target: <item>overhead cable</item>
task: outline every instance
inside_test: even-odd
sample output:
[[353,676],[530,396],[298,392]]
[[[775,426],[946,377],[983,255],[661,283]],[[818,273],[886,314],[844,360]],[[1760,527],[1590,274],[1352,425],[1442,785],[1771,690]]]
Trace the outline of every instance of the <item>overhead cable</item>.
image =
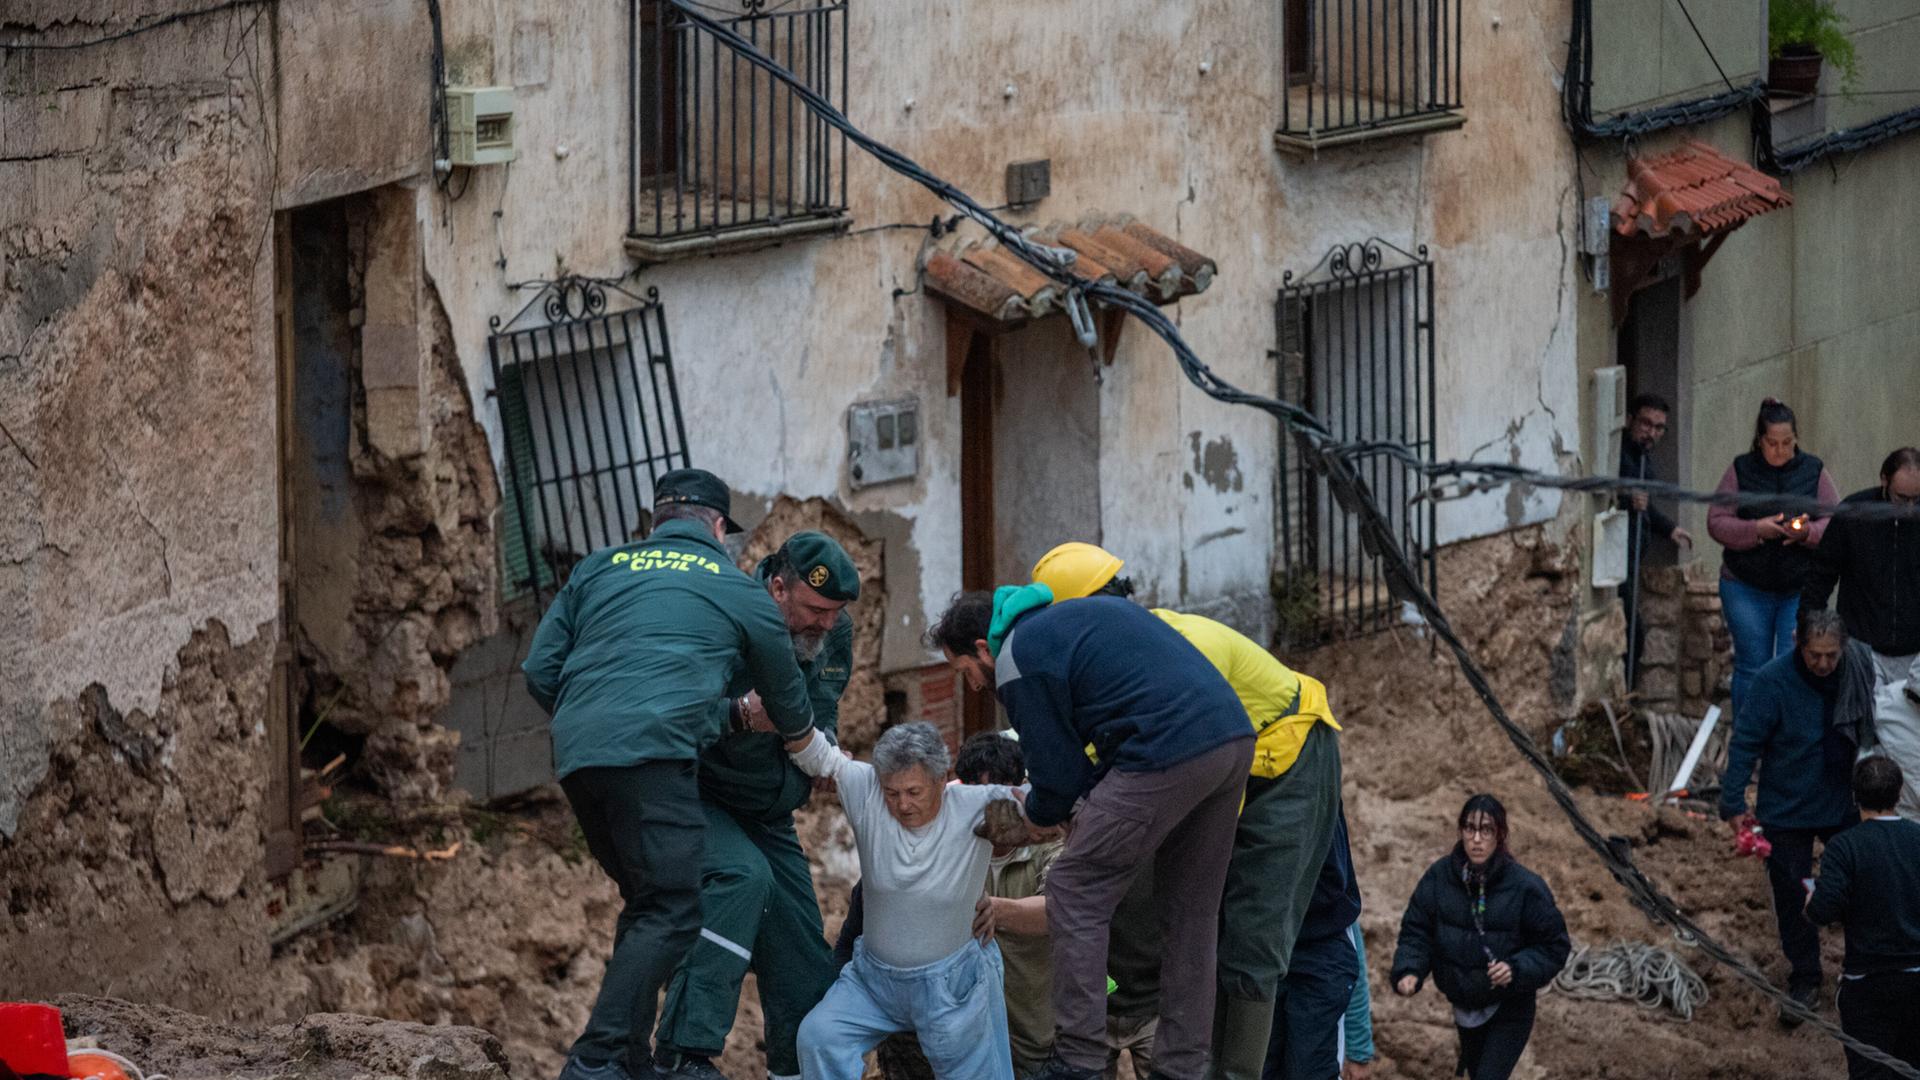
[[[732,29],[678,0],[671,0],[683,17],[783,84],[818,117],[893,170],[922,185],[978,224],[1012,253],[1077,296],[1132,313],[1167,344],[1189,380],[1215,400],[1258,408],[1279,420],[1313,468],[1324,476],[1330,496],[1357,520],[1364,547],[1377,558],[1392,596],[1415,607],[1453,656],[1464,678],[1525,761],[1536,771],[1573,828],[1642,911],[1671,927],[1679,939],[1700,949],[1792,1014],[1907,1080],[1920,1080],[1919,1070],[1853,1037],[1771,984],[1763,973],[1705,932],[1632,863],[1626,840],[1611,841],[1592,824],[1534,739],[1510,717],[1468,649],[1428,591],[1398,541],[1390,521],[1344,455],[1333,451],[1335,441],[1323,422],[1296,404],[1243,391],[1218,376],[1199,359],[1168,317],[1152,301],[1114,283],[1082,280],[1070,270],[1075,253],[1032,241],[956,187],[854,126],[838,109]],[[1474,463],[1457,463],[1463,468],[1479,469]]]

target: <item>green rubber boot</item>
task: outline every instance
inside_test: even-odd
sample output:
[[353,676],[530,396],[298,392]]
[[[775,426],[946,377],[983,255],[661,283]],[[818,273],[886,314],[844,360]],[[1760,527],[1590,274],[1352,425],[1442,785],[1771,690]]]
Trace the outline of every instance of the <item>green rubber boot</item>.
[[1237,998],[1221,993],[1217,999],[1212,1058],[1208,1075],[1211,1080],[1260,1080],[1268,1049],[1274,1012],[1274,1002]]

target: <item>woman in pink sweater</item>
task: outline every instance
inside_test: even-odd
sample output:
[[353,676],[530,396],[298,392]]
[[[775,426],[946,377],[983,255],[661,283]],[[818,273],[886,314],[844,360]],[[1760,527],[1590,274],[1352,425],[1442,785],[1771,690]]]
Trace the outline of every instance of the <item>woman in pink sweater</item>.
[[[1737,716],[1748,684],[1761,666],[1792,648],[1799,593],[1827,524],[1826,516],[1792,515],[1716,505],[1709,508],[1708,533],[1725,548],[1720,580],[1721,607],[1734,644],[1733,707]],[[1796,417],[1788,406],[1769,396],[1758,411],[1752,448],[1729,465],[1716,490],[1761,495],[1801,496],[1831,505],[1839,501],[1838,489],[1820,459],[1799,449]]]

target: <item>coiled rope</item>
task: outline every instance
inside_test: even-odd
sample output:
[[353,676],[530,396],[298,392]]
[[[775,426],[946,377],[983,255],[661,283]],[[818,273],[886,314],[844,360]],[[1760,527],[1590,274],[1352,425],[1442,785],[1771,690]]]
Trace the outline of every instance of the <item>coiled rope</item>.
[[1580,947],[1551,985],[1553,990],[1571,998],[1589,1000],[1629,999],[1650,1011],[1666,1007],[1684,1022],[1690,1022],[1696,1009],[1708,1000],[1709,992],[1703,979],[1670,950],[1640,942],[1620,942],[1600,948]]

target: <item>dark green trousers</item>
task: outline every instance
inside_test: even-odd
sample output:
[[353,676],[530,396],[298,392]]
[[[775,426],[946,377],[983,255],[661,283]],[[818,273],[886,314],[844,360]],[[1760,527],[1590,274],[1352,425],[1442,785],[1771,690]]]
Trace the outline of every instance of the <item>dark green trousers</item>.
[[1222,902],[1222,917],[1217,956],[1219,984],[1211,1076],[1223,1080],[1259,1080],[1271,1033],[1274,1003],[1290,967],[1292,951],[1334,836],[1340,801],[1341,768],[1337,732],[1324,723],[1313,726],[1294,765],[1278,778],[1250,780],[1238,824]]
[[656,1038],[661,1051],[718,1057],[735,1018],[742,980],[749,969],[755,973],[762,1008],[768,1072],[778,1077],[800,1074],[795,1044],[799,1024],[824,995],[836,977],[806,856],[798,841],[790,815],[772,823],[739,817],[711,803],[702,803],[706,821],[706,856],[701,875],[699,937],[669,982]]
[[704,827],[693,760],[648,762],[628,767],[588,767],[569,774],[560,783],[578,820],[591,854],[617,885],[624,904],[616,923],[614,945],[585,1031],[574,1044],[571,1053],[587,1061],[621,1061],[636,1069],[651,1059],[647,1036],[652,1029],[656,996],[699,933],[699,875]]

